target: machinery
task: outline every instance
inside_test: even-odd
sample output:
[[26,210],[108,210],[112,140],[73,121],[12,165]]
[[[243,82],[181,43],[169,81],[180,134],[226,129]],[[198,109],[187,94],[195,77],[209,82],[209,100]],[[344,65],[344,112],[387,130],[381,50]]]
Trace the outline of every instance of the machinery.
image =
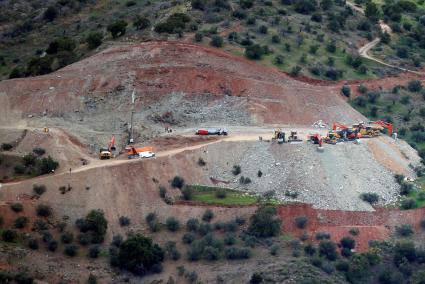
[[128,159],[143,158],[147,158],[154,157],[155,155],[155,153],[153,151],[153,147],[147,146],[149,147],[134,148],[136,147],[128,147],[126,148],[128,156]]
[[321,146],[322,148],[322,140],[323,142],[321,135],[318,133],[314,133],[316,134],[311,134],[308,136],[308,140],[313,144],[318,144],[320,148]]
[[272,139],[275,140],[277,140],[278,144],[282,144],[286,142],[285,139],[285,132],[284,132],[280,129],[278,129],[274,131],[274,135]]
[[388,129],[388,135],[391,136],[392,136],[393,132],[393,124],[391,123],[386,122],[382,120],[378,121],[373,121],[369,123],[372,125],[376,125],[374,126],[378,125],[384,128]]
[[198,135],[228,135],[228,133],[227,129],[223,128],[211,128],[207,129],[198,129],[195,134]]
[[367,137],[374,137],[379,136],[381,132],[383,129],[384,128],[378,125],[367,125],[363,123],[358,123],[360,124],[353,124],[353,129],[357,129],[361,136],[362,137],[366,138]]
[[99,157],[102,161],[104,159],[108,159],[112,158],[112,151],[113,153],[116,149],[115,144],[115,136],[112,136],[112,137],[109,143],[107,148],[101,148],[99,151]]
[[297,143],[301,143],[302,141],[302,140],[298,138],[298,136],[297,131],[292,131],[291,130],[290,135],[288,138],[288,143],[294,144]]

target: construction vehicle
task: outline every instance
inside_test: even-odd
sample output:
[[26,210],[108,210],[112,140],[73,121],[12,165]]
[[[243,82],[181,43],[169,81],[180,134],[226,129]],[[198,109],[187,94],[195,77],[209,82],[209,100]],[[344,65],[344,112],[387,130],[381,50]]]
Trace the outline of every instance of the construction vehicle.
[[298,138],[298,136],[297,131],[292,131],[291,130],[290,135],[288,138],[288,143],[294,144],[299,143],[303,142],[302,141],[302,140]]
[[128,156],[128,159],[143,158],[148,158],[156,156],[153,150],[153,147],[148,146],[146,147],[137,148],[133,147],[128,147],[126,148]]
[[340,123],[334,122],[333,124],[332,131],[337,134],[333,134],[338,137],[337,140],[341,139],[342,140],[346,141],[347,140],[351,140],[358,139],[362,137],[362,135],[357,128],[349,128],[349,127],[345,125]]
[[111,159],[113,155],[111,154],[116,150],[115,143],[115,136],[112,136],[112,137],[109,143],[108,142],[108,146],[105,150],[105,148],[101,148],[99,151],[99,157],[101,160],[106,159]]
[[388,122],[386,122],[382,120],[378,121],[373,121],[369,123],[372,125],[378,125],[384,128],[388,129],[388,135],[391,136],[392,136],[393,132],[393,124]]
[[378,125],[367,125],[364,123],[360,123],[358,124],[354,124],[352,125],[353,129],[357,129],[361,136],[361,137],[366,138],[371,137],[375,137],[379,135],[383,129],[384,128]]
[[199,129],[194,133],[197,135],[228,135],[228,133],[227,129],[223,128],[211,128],[207,129]]
[[318,144],[320,148],[321,146],[322,148],[322,142],[323,140],[320,134],[318,133],[314,133],[316,134],[311,134],[308,136],[308,140],[313,144]]
[[274,131],[274,135],[272,139],[273,140],[277,140],[278,144],[282,144],[286,142],[285,139],[285,132],[284,132],[280,129],[278,129]]

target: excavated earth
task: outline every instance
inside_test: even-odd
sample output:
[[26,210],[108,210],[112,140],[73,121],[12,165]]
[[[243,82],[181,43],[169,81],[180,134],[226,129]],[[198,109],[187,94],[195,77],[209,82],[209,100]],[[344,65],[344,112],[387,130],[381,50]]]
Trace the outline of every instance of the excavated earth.
[[[358,197],[363,192],[376,192],[380,197],[380,205],[394,204],[399,197],[399,187],[392,176],[397,173],[412,177],[416,176],[412,169],[420,160],[415,150],[401,140],[395,141],[385,136],[364,140],[358,145],[351,142],[325,146],[324,152],[318,152],[315,145],[305,143],[279,145],[269,141],[273,128],[284,126],[286,130],[303,129],[303,135],[316,130],[310,126],[316,121],[352,123],[367,119],[351,107],[340,94],[341,85],[348,84],[354,88],[362,82],[339,82],[334,84],[301,78],[297,80],[281,72],[226,53],[220,50],[179,42],[149,42],[136,45],[112,47],[93,56],[48,75],[31,78],[0,81],[0,143],[13,143],[14,149],[8,155],[22,156],[37,146],[45,148],[61,165],[56,173],[36,178],[0,184],[0,214],[5,216],[5,226],[11,226],[14,216],[9,207],[12,202],[21,201],[31,222],[35,221],[34,206],[44,201],[53,207],[55,221],[65,219],[72,223],[92,209],[103,209],[109,222],[108,239],[117,233],[125,233],[118,220],[120,216],[127,216],[132,220],[131,231],[148,232],[143,216],[154,211],[162,221],[171,215],[183,222],[192,217],[200,218],[207,207],[214,211],[217,221],[224,221],[235,216],[249,217],[257,206],[235,207],[202,206],[194,204],[167,205],[158,195],[158,186],[167,186],[169,197],[178,198],[181,192],[170,187],[170,179],[179,174],[190,184],[224,186],[260,195],[272,189],[280,201],[288,204],[279,206],[279,213],[284,220],[282,230],[297,237],[307,232],[312,241],[316,232],[328,231],[336,242],[354,226],[361,231],[356,240],[358,250],[366,250],[369,239],[384,240],[391,236],[396,225],[410,223],[418,228],[424,209],[403,211],[392,209],[373,208]],[[123,155],[109,161],[99,161],[96,157],[97,148],[105,145],[113,133],[116,137],[119,149],[124,147],[133,110],[136,143],[156,146],[157,158],[128,162]],[[247,139],[232,133],[225,139],[193,137],[193,129],[201,126],[226,126],[252,136]],[[397,84],[404,84],[415,75],[363,82],[369,86],[388,88]],[[69,274],[59,278],[80,279],[77,272],[81,268],[77,262],[70,262]],[[310,219],[305,232],[295,227],[294,218],[303,215]],[[47,257],[45,275],[55,275],[56,259]],[[32,193],[33,184],[45,184],[48,190],[40,198]],[[247,276],[260,264],[253,260],[247,263],[243,271]],[[234,280],[240,277],[241,264],[228,268]],[[231,172],[233,165],[241,165],[242,173],[236,177]],[[250,177],[251,183],[241,185],[239,176]],[[175,268],[165,266],[166,275],[175,274]],[[173,134],[163,134],[166,126],[174,129]],[[209,277],[221,274],[218,265]],[[290,198],[286,192],[298,192],[297,198]],[[206,161],[206,166],[198,166],[200,156]],[[10,174],[10,169],[0,168],[0,174]],[[70,189],[65,192],[58,190],[62,185]],[[42,132],[42,127],[49,127],[49,133]],[[200,271],[206,268],[204,264],[198,264]],[[250,134],[251,127],[257,131]],[[258,177],[259,169],[264,175]]]

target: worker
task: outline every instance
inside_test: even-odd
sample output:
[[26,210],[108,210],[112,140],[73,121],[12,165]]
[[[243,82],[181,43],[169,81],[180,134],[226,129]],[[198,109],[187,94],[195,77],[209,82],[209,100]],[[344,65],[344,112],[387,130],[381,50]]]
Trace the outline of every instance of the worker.
[[69,172],[71,174],[72,169],[70,167]]

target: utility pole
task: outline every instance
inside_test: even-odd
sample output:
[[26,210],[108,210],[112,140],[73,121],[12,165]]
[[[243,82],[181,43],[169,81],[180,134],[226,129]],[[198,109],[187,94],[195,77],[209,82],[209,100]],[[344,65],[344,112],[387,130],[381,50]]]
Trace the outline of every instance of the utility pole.
[[135,94],[135,90],[134,88],[131,96],[132,102],[131,117],[130,128],[129,139],[129,143],[133,143],[134,141],[134,128],[133,124],[134,120],[134,112]]

